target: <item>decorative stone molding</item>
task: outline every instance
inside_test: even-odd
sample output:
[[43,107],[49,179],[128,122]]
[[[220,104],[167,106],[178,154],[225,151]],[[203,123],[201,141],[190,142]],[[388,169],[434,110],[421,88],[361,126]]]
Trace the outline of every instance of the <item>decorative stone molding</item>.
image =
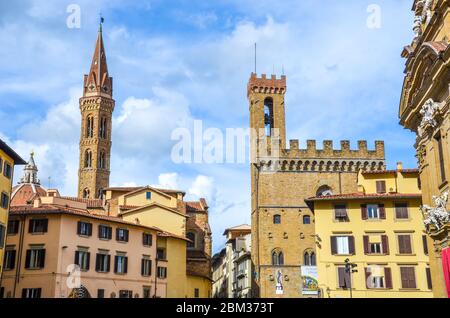
[[424,218],[424,223],[426,227],[428,232],[430,231],[430,225],[433,225],[438,232],[445,224],[450,223],[450,212],[446,208],[449,196],[449,191],[445,191],[441,196],[433,196],[433,200],[435,207],[431,207],[427,205],[424,205],[420,207],[422,213]]
[[417,152],[416,156],[418,160],[419,167],[421,167],[425,164],[426,154],[426,149],[425,145],[421,145],[417,150]]
[[422,114],[422,119],[420,124],[418,128],[418,133],[419,137],[422,137],[427,128],[430,127],[434,128],[437,126],[436,115],[438,114],[439,110],[439,103],[435,102],[434,100],[430,98],[425,102],[420,111],[421,116]]

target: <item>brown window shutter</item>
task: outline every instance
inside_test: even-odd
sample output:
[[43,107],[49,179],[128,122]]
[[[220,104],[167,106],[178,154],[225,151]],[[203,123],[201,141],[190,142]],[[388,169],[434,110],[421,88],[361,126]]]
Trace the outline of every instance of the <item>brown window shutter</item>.
[[378,207],[379,207],[380,219],[386,219],[386,213],[384,204],[379,204]]
[[432,290],[430,289],[432,289],[432,284],[431,273],[430,268],[426,268],[426,272],[427,284],[428,289]]
[[408,209],[407,204],[403,203],[397,203],[399,204],[395,204],[395,208],[396,216],[397,219],[407,219],[408,217]]
[[337,253],[337,238],[335,236],[331,236],[331,251],[332,255],[336,255]]
[[411,288],[416,288],[415,271],[416,270],[412,267],[410,268],[409,269],[409,279]]
[[407,235],[406,234],[404,239],[405,245],[405,253],[410,254],[412,253],[411,236]]
[[363,236],[364,252],[366,255],[370,253],[369,250],[369,236],[365,235],[366,236]]
[[386,267],[384,268],[385,276],[385,284],[387,289],[391,289],[393,288],[392,281],[392,272],[390,267]]
[[376,181],[376,189],[377,193],[381,194],[382,193],[386,193],[386,182],[384,181]]
[[363,220],[367,220],[368,219],[367,210],[367,206],[368,205],[365,204],[361,205],[361,212],[362,218]]
[[349,236],[348,239],[349,249],[349,253],[352,255],[356,254],[355,253],[355,241],[354,236]]
[[389,244],[387,235],[383,235],[381,236],[382,242],[382,250],[383,254],[388,255],[389,255]]
[[345,268],[341,267],[339,267],[338,270],[338,287],[340,288],[344,288],[345,286]]
[[370,268],[365,267],[367,268],[363,269],[365,270],[365,276],[366,284],[366,288],[368,289],[372,288],[371,283],[369,279],[371,275],[371,273]]
[[424,254],[427,255],[428,255],[428,246],[427,237],[428,236],[424,235],[422,237],[423,242]]

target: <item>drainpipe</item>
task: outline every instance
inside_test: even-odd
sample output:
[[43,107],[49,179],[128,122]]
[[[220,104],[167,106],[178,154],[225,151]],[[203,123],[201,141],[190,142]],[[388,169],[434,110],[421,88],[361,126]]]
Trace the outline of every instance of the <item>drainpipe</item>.
[[16,271],[15,275],[13,291],[13,298],[16,298],[16,289],[18,282],[19,284],[20,276],[20,271],[22,262],[23,246],[25,228],[26,220],[26,215],[19,218],[21,219],[20,226],[19,249],[17,254],[18,256],[16,267]]

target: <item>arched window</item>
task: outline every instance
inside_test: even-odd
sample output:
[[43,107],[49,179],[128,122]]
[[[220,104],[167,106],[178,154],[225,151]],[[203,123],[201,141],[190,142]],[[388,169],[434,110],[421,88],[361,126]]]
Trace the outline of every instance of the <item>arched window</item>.
[[102,150],[99,155],[98,164],[98,168],[100,169],[104,169],[105,167],[105,154]]
[[308,215],[304,215],[303,218],[303,224],[307,225],[311,224],[311,217]]
[[83,190],[83,198],[88,198],[90,197],[90,193],[89,188],[88,190],[87,188]]
[[272,265],[284,265],[284,256],[282,251],[278,249],[274,249],[272,253]]
[[320,186],[316,192],[316,196],[319,197],[325,196],[329,196],[333,195],[332,188],[327,185],[322,185],[324,186]]
[[92,116],[88,116],[86,120],[86,137],[89,138],[93,138],[94,126],[94,118]]
[[102,117],[100,121],[100,123],[99,134],[100,138],[105,139],[107,138],[107,119],[104,117]]
[[91,168],[92,166],[92,152],[90,150],[86,150],[85,152],[84,161],[84,167],[87,168]]
[[304,256],[304,265],[307,266],[316,266],[316,257],[314,252],[309,250],[310,251],[305,251]]
[[273,216],[273,223],[276,224],[281,224],[281,216],[277,214]]
[[272,134],[272,129],[274,128],[273,109],[273,99],[269,97],[264,100],[264,122],[266,134],[267,136],[271,136]]
[[196,248],[196,233],[192,232],[188,232],[187,235],[186,235],[189,240],[193,242],[188,242],[187,244],[187,248],[192,249]]
[[103,189],[100,188],[98,191],[98,195],[96,196],[100,199],[103,199]]

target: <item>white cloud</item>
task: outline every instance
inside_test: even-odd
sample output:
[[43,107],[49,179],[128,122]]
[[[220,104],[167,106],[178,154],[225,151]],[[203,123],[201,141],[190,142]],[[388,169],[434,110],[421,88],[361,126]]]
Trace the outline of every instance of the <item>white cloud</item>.
[[193,197],[200,198],[205,198],[210,202],[214,202],[216,197],[216,190],[214,182],[214,178],[202,175],[200,175],[196,177],[188,191],[188,194]]
[[158,176],[158,180],[159,184],[158,187],[169,189],[178,189],[178,179],[179,177],[177,173],[163,173]]

